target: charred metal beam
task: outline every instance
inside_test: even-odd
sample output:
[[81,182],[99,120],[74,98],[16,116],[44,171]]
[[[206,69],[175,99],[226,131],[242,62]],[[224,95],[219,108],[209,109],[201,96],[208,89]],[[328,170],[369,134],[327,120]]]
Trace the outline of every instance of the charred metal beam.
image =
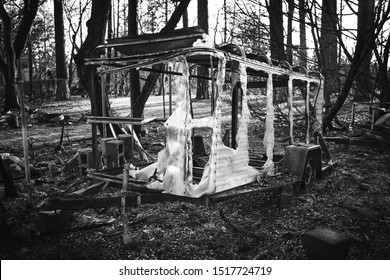
[[[257,81],[255,82],[248,82],[247,84],[247,88],[266,88],[267,84],[267,81]],[[273,85],[274,89],[276,87],[287,87],[288,85],[288,79],[284,80],[274,80]],[[293,82],[293,86],[306,86],[307,84],[307,82],[306,81],[296,80],[294,78]]]

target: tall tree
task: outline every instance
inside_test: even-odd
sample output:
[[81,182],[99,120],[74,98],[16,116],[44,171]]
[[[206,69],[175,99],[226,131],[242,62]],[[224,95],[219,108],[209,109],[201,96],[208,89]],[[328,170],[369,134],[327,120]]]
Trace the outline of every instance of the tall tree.
[[[343,105],[355,80],[356,75],[358,72],[367,55],[371,52],[375,45],[375,41],[382,29],[390,14],[390,6],[389,4],[383,14],[377,13],[373,24],[370,20],[372,19],[372,10],[374,0],[359,0],[358,5],[358,15],[361,17],[359,21],[357,33],[356,43],[353,55],[349,53],[342,40],[340,33],[338,36],[339,41],[350,63],[349,69],[347,74],[341,91],[337,98],[336,102],[333,104],[329,111],[325,116],[323,123],[324,128],[328,127],[335,116]],[[388,0],[381,0],[377,3],[377,6],[382,7]],[[371,27],[375,26],[375,28]]]
[[[91,101],[91,110],[93,115],[98,116],[102,116],[102,95],[100,78],[97,72],[96,66],[89,66],[84,63],[87,58],[92,58],[92,55],[100,55],[101,53],[93,51],[96,46],[104,42],[109,13],[109,9],[111,4],[111,0],[92,0],[92,8],[90,18],[87,23],[88,34],[79,51],[74,58],[77,66],[77,70],[80,81],[83,83],[85,89],[88,93]],[[135,93],[133,108],[133,117],[142,117],[145,104],[157,81],[158,77],[158,73],[151,73],[146,79],[143,87],[139,94]],[[176,8],[167,24],[161,31],[163,33],[172,30],[174,30],[186,8],[188,7],[190,0],[183,0]],[[106,98],[106,103],[105,105],[108,110],[110,104]],[[153,67],[155,68],[162,69],[161,64]]]
[[287,60],[291,65],[293,62],[293,46],[292,42],[293,32],[293,21],[294,11],[295,5],[294,0],[287,0],[288,4],[288,19],[287,38],[287,47],[286,52]]
[[[138,35],[138,23],[137,19],[138,19],[137,13],[138,5],[138,0],[129,0],[129,11],[128,24],[129,36],[133,36]],[[140,95],[140,80],[139,71],[135,69],[134,69],[130,71],[130,89],[131,103],[133,110],[134,108],[134,104],[136,104],[136,97]]]
[[4,52],[0,53],[0,71],[3,75],[5,79],[5,101],[4,110],[6,111],[13,108],[20,108],[18,97],[18,93],[16,85],[16,67],[17,61],[21,56],[24,50],[33,22],[38,10],[39,0],[25,0],[22,9],[22,16],[17,30],[15,30],[14,23],[5,8],[4,0],[0,2],[0,14],[3,24],[2,36],[4,44]]
[[[209,26],[208,5],[208,0],[199,0],[197,1],[198,9],[198,25],[207,35],[209,32]],[[197,82],[197,87],[196,98],[199,99],[209,98],[210,97],[209,92],[209,84],[208,80],[204,79],[198,79]],[[201,76],[207,77],[209,76],[209,72],[208,68],[204,67],[199,67],[198,70],[198,75]]]
[[56,100],[64,100],[69,99],[70,95],[69,93],[69,89],[67,85],[67,69],[66,65],[65,44],[64,24],[63,15],[63,0],[54,0],[54,10],[55,32],[55,39],[56,61],[56,71],[57,85]]
[[[109,12],[111,5],[111,0],[92,0],[92,8],[90,18],[87,22],[88,35],[77,53],[74,57],[75,62],[77,66],[77,71],[79,79],[83,85],[89,96],[91,101],[91,109],[92,115],[98,116],[102,116],[102,92],[100,79],[95,66],[89,66],[85,65],[85,59],[93,57],[93,54],[98,55],[102,54],[98,52],[94,53],[93,51],[96,46],[103,43],[105,39],[105,34],[108,20]],[[104,107],[109,108],[109,104],[107,98]]]
[[266,5],[269,15],[270,27],[270,44],[271,58],[281,61],[287,60],[286,54],[284,46],[283,22],[283,1],[281,0],[266,0]]
[[306,0],[299,0],[299,36],[300,40],[299,53],[299,64],[304,67],[307,68],[307,55],[306,34],[306,23],[305,25],[306,17]]
[[[372,50],[370,49],[365,57],[362,61],[358,71],[356,75],[357,86],[355,91],[354,100],[357,101],[369,101],[371,93],[374,92],[374,81],[372,76],[371,69]],[[359,3],[359,5],[364,5],[364,11],[362,7],[358,11],[358,28],[364,28],[370,31],[375,29],[375,1],[368,1],[364,3]],[[367,17],[362,16],[362,13],[367,13]],[[365,27],[359,27],[362,25],[368,25]]]
[[[388,104],[390,101],[390,70],[389,66],[390,50],[390,34],[388,34],[387,39],[383,38],[381,40],[385,39],[384,42],[383,50],[380,54],[378,47],[374,48],[374,52],[377,60],[379,69],[378,74],[378,79],[379,83],[380,93],[377,97],[381,103],[381,107],[390,108],[390,104]],[[378,46],[382,44],[377,44]]]
[[337,37],[336,33],[337,27],[337,0],[330,0],[326,1],[323,1],[322,7],[321,30],[321,36],[319,41],[320,45],[320,51],[319,66],[322,71],[325,80],[324,83],[324,90],[325,110],[326,114],[329,110],[331,105],[331,99],[330,97],[332,93],[336,93],[338,90],[338,72],[337,49]]

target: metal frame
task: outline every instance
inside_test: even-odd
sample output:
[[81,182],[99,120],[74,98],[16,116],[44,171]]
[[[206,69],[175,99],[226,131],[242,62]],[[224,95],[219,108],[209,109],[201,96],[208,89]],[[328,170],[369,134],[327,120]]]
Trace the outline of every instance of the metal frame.
[[[288,104],[290,123],[290,142],[294,144],[293,133],[292,87],[297,84],[306,84],[308,89],[311,83],[317,84],[318,89],[315,99],[315,112],[316,120],[315,131],[321,134],[322,126],[323,77],[317,73],[309,72],[301,67],[293,67],[285,61],[278,66],[273,65],[270,59],[265,56],[260,56],[256,59],[245,57],[243,50],[237,54],[220,49],[205,47],[189,47],[170,51],[112,58],[93,58],[86,61],[87,65],[99,66],[101,76],[111,73],[134,69],[150,70],[151,66],[180,57],[187,59],[191,63],[197,62],[202,66],[207,66],[211,68],[211,77],[201,77],[212,81],[212,97],[217,96],[218,92],[214,92],[214,86],[217,81],[213,77],[214,64],[221,68],[221,60],[226,61],[226,68],[233,69],[234,89],[231,94],[237,97],[239,87],[243,93],[244,105],[247,87],[267,87],[267,104],[266,139],[264,140],[267,152],[266,159],[263,163],[262,170],[267,174],[273,174],[274,169],[273,154],[273,105],[272,96],[273,86],[285,85],[289,86],[288,97]],[[226,193],[233,188],[222,188],[220,192],[203,194],[199,197],[191,197],[158,191],[151,191],[143,187],[147,182],[129,178],[129,166],[124,167],[122,173],[122,178],[97,172],[88,175],[92,178],[103,180],[122,186],[121,196],[103,200],[99,198],[90,198],[77,201],[52,200],[43,205],[43,209],[68,208],[79,209],[79,205],[86,207],[103,207],[117,205],[122,205],[124,224],[127,222],[126,209],[129,205],[137,205],[141,203],[151,203],[176,200],[209,205],[212,202],[222,201],[231,197],[250,192],[274,189],[276,187],[264,188],[256,188],[248,190],[237,191],[233,194]],[[106,117],[103,109],[103,116],[92,116],[87,120],[92,126],[92,136],[95,167],[98,169],[97,162],[97,150],[96,146],[97,138],[97,124],[114,123],[137,125],[142,125],[154,121],[162,121],[166,119],[117,118]],[[241,121],[236,113],[238,98],[234,99],[232,106],[232,117],[231,146],[234,150],[237,146],[236,137],[240,132],[236,128]],[[250,83],[243,79],[243,74],[235,71],[243,71],[239,69],[264,77],[268,77],[266,82]],[[259,173],[249,172],[251,180],[243,179],[239,179],[236,187],[247,185],[253,182]],[[105,80],[102,76],[102,104],[105,105]],[[119,46],[123,47],[122,43],[117,43],[98,46],[97,49]],[[305,102],[306,115],[309,119],[309,90]],[[218,110],[219,102],[218,97],[212,101],[213,111]],[[168,69],[160,72],[172,75],[184,75]],[[124,242],[128,242],[129,237],[125,226]],[[306,132],[306,143],[309,144],[309,128]],[[215,146],[214,153],[218,152],[219,146]],[[213,172],[217,173],[218,169],[217,164]],[[285,79],[280,81],[279,76]],[[192,75],[187,77],[200,77]],[[107,134],[103,132],[103,138]],[[245,130],[241,136],[245,136]],[[113,66],[117,68],[108,68]]]

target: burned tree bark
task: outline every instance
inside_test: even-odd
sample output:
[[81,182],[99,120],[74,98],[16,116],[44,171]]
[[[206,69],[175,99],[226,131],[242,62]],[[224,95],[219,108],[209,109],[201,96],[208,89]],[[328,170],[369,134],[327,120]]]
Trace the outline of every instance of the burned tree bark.
[[[77,70],[78,76],[84,88],[88,93],[90,98],[92,115],[97,116],[102,116],[102,92],[100,79],[95,66],[89,66],[85,65],[85,59],[101,55],[97,52],[93,53],[95,47],[104,42],[106,29],[111,1],[112,0],[93,0],[92,5],[91,16],[87,23],[88,34],[78,53],[73,57],[77,66]],[[105,105],[108,110],[109,104],[106,98],[106,103]]]
[[268,1],[266,1],[267,5],[266,4],[269,15],[270,25],[270,49],[272,58],[281,61],[286,61],[287,59],[285,50],[284,46],[283,23],[283,11],[282,0],[270,0],[268,5]]
[[287,40],[287,47],[286,51],[287,61],[291,64],[293,64],[293,43],[292,45],[293,21],[294,11],[295,5],[294,0],[288,0],[288,21]]
[[305,0],[299,0],[299,34],[300,38],[299,55],[299,64],[304,67],[307,68],[307,56],[306,35],[306,26],[305,21],[306,13]]
[[323,69],[324,83],[324,90],[325,112],[328,113],[331,106],[331,94],[337,93],[339,89],[337,55],[337,37],[336,33],[337,27],[337,0],[332,0],[330,1],[325,1],[322,6],[321,31],[321,36],[319,40],[320,46],[320,51],[319,66]]
[[20,107],[18,97],[18,93],[16,85],[16,62],[21,56],[25,47],[32,25],[38,10],[39,0],[25,0],[23,8],[21,21],[15,36],[14,35],[15,30],[13,25],[12,20],[5,9],[3,0],[0,4],[0,17],[4,26],[2,40],[3,38],[6,59],[1,53],[0,55],[0,71],[4,76],[6,85],[5,86],[5,102],[4,111],[15,108],[19,109]]
[[337,114],[340,109],[343,105],[346,99],[353,84],[355,77],[359,70],[361,65],[365,59],[367,55],[371,52],[375,45],[375,39],[380,29],[383,28],[383,23],[375,29],[369,28],[373,26],[369,21],[371,17],[369,8],[373,6],[368,2],[375,1],[373,0],[359,0],[359,9],[358,13],[361,17],[359,22],[357,34],[357,40],[355,50],[353,56],[349,57],[350,61],[350,67],[346,77],[345,82],[341,91],[336,101],[325,116],[323,121],[323,125],[324,129],[330,126],[333,119]]
[[[356,78],[358,86],[356,89],[354,96],[354,101],[369,101],[371,95],[374,90],[374,80],[372,76],[370,68],[371,68],[372,49],[370,49],[367,54],[361,62],[361,64],[356,75]],[[364,7],[359,9],[358,14],[358,29],[361,28],[366,29],[367,31],[375,29],[375,1],[364,1],[366,2],[359,5],[364,5]],[[366,17],[362,16],[362,13],[366,13],[368,15]]]
[[[138,15],[137,17],[138,0],[129,0],[129,11],[128,24],[129,36],[133,36],[138,35],[137,21]],[[136,105],[136,101],[135,97],[140,95],[140,80],[139,71],[135,69],[134,69],[130,71],[130,91],[132,111],[134,112],[135,107],[134,106],[135,103]],[[136,129],[139,130],[139,128]]]
[[377,49],[375,47],[375,54],[377,58],[377,60],[379,64],[379,82],[381,91],[380,92],[379,100],[383,103],[382,107],[390,108],[390,105],[386,102],[390,102],[390,76],[388,68],[388,66],[390,55],[390,36],[388,36],[386,44],[383,51],[383,56],[382,54],[383,60],[380,56]]
[[[204,30],[207,35],[209,33],[208,12],[208,1],[206,0],[199,0],[197,1],[198,5],[198,26]],[[199,99],[205,99],[210,98],[209,91],[209,83],[207,79],[197,79],[197,87],[196,98]],[[209,76],[209,72],[208,68],[204,67],[200,67],[199,69],[198,67],[198,75],[201,76],[207,77]]]
[[65,100],[70,98],[69,90],[67,84],[67,71],[66,62],[65,47],[64,32],[63,9],[63,0],[54,0],[54,9],[55,31],[55,41],[56,63],[56,76],[57,80],[56,97],[57,100]]
[[0,69],[4,76],[5,80],[5,100],[4,111],[15,108],[19,109],[19,105],[18,94],[16,84],[16,55],[15,50],[12,43],[12,34],[14,27],[11,19],[8,15],[1,3],[0,8],[0,14],[3,22],[4,28],[4,43],[7,56],[6,57],[6,62],[1,55],[0,58]]

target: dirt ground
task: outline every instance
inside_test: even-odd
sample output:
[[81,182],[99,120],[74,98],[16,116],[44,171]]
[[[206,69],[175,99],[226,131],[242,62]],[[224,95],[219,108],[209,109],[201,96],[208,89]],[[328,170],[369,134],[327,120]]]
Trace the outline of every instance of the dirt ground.
[[[34,124],[28,129],[30,157],[30,162],[33,166],[33,206],[27,204],[27,188],[24,181],[23,171],[12,171],[20,194],[17,199],[4,198],[4,188],[0,187],[0,197],[6,208],[7,221],[13,231],[13,238],[1,240],[0,253],[1,259],[288,259],[308,259],[307,254],[302,242],[302,235],[309,230],[326,227],[341,231],[352,238],[348,259],[390,259],[390,154],[388,149],[376,147],[365,147],[328,144],[332,159],[338,162],[322,179],[309,188],[299,193],[294,193],[291,207],[281,207],[281,194],[279,190],[242,196],[206,207],[182,202],[167,202],[135,207],[129,211],[131,240],[126,246],[122,241],[122,227],[120,207],[75,211],[72,218],[64,228],[57,232],[43,233],[38,224],[38,204],[47,197],[68,194],[89,185],[90,180],[80,175],[77,166],[66,167],[66,163],[81,149],[91,145],[90,125],[85,123],[85,116],[89,114],[89,103],[87,99],[76,98],[66,102],[55,102],[41,105],[40,109],[48,113],[62,113],[70,117],[65,128],[64,151],[54,151],[60,137],[61,125],[54,123]],[[23,158],[21,130],[2,127],[0,133],[0,152]],[[158,130],[151,129],[149,135],[140,139],[143,144],[153,147],[153,143],[164,141]],[[127,98],[112,98],[111,101],[118,115],[127,115]],[[151,112],[155,113],[162,100],[154,96],[144,116]],[[249,128],[250,137],[259,138],[260,129],[257,122],[252,122]],[[267,178],[269,184],[277,184],[279,178]],[[105,192],[105,196],[117,190],[110,187]],[[206,105],[201,102],[197,106],[201,107]]]

